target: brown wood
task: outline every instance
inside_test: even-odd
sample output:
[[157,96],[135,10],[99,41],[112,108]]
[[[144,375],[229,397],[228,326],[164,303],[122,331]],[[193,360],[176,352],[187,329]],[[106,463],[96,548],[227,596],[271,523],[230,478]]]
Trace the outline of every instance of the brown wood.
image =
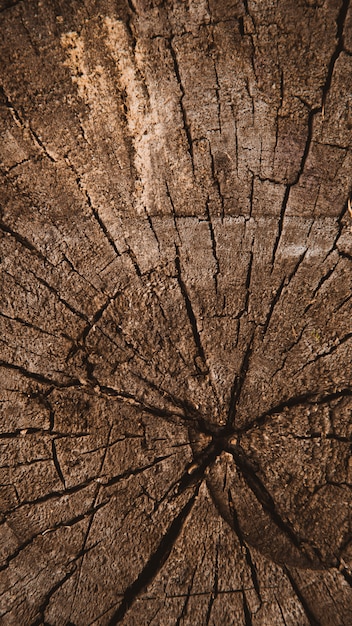
[[92,1],[0,1],[1,107],[1,414],[0,621],[2,625],[45,626],[131,625],[348,626],[352,623],[351,460],[352,408],[351,275],[352,13],[349,0],[242,0],[112,0]]

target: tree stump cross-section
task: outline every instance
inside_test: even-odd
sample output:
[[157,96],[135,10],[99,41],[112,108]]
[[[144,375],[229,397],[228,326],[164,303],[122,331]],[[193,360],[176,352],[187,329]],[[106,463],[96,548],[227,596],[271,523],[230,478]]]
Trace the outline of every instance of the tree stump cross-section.
[[130,625],[349,626],[352,622],[352,459],[352,327],[351,322],[352,194],[352,11],[349,0],[166,0],[71,0],[0,0],[1,337],[0,508],[0,623],[5,625],[46,626]]

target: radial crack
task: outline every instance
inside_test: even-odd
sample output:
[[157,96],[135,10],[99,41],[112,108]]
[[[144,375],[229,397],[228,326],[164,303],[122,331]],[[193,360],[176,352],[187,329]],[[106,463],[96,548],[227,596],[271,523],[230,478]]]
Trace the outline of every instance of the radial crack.
[[232,514],[233,527],[238,538],[239,542],[241,546],[245,551],[245,558],[250,570],[251,574],[252,583],[257,595],[261,606],[262,604],[262,600],[259,583],[256,567],[252,559],[251,553],[249,547],[245,541],[241,527],[239,521],[236,509],[233,502],[232,496],[230,490],[228,490],[228,494],[229,508]]
[[41,277],[37,275],[29,268],[29,272],[43,285],[52,293],[55,295],[60,302],[76,316],[86,321],[87,321],[86,315],[78,310],[67,302],[64,298],[61,297],[58,290],[51,285],[46,280]]
[[220,182],[216,172],[214,156],[213,155],[210,142],[209,143],[209,151],[211,162],[211,167],[212,177],[216,186],[221,204],[221,216],[222,220],[224,218],[225,210],[225,206],[224,197],[222,193]]
[[290,541],[297,549],[304,553],[308,560],[312,562],[312,556],[316,557],[322,562],[322,558],[318,549],[314,547],[310,548],[307,542],[297,534],[288,520],[284,520],[277,510],[274,500],[262,481],[256,474],[246,457],[239,443],[233,448],[229,447],[229,452],[231,453],[238,468],[241,472],[247,484],[259,502],[263,510],[271,519],[276,526]]
[[187,117],[187,113],[185,108],[184,103],[185,92],[180,73],[179,65],[176,53],[172,43],[173,39],[172,36],[169,40],[169,48],[173,62],[174,70],[181,93],[180,104],[182,115],[184,128],[188,144],[188,151],[191,159],[192,169],[194,173],[193,143],[189,123]]
[[11,228],[0,219],[0,229],[4,232],[10,235],[19,243],[27,249],[32,253],[36,255],[39,259],[47,264],[52,265],[48,259],[25,237]]
[[74,565],[72,569],[68,572],[61,578],[59,580],[47,593],[38,610],[39,616],[35,621],[31,623],[31,626],[41,626],[46,623],[44,617],[45,615],[45,611],[48,606],[51,599],[54,594],[71,578],[76,571],[76,566]]
[[219,560],[219,542],[217,542],[216,547],[215,561],[214,572],[214,580],[213,587],[210,598],[209,602],[206,616],[205,621],[205,626],[209,626],[212,609],[214,602],[218,596],[218,592],[219,582],[218,578]]
[[299,406],[304,406],[318,404],[327,404],[332,401],[339,398],[352,396],[352,389],[347,388],[332,392],[327,392],[320,396],[318,392],[309,392],[292,397],[274,406],[246,424],[243,428],[239,429],[238,433],[245,433],[252,429],[255,426],[264,425],[271,416],[282,413],[285,408],[291,408]]
[[313,124],[315,115],[319,112],[321,112],[321,107],[318,108],[310,109],[308,116],[308,121],[307,138],[297,174],[293,182],[287,184],[281,208],[278,226],[277,236],[274,243],[271,263],[272,267],[271,272],[273,272],[276,258],[276,254],[281,238],[283,229],[283,225],[287,206],[290,194],[292,188],[298,184],[303,173],[309,153],[312,141],[313,133]]
[[242,593],[243,601],[243,609],[245,621],[245,626],[253,626],[252,615],[252,614],[249,607],[245,592],[243,589]]
[[60,382],[52,378],[48,378],[40,373],[32,372],[23,367],[19,365],[6,362],[7,361],[0,360],[0,367],[3,367],[7,369],[12,369],[21,373],[25,377],[29,379],[35,380],[40,383],[58,388],[59,389],[64,389],[72,387],[82,387],[81,382],[75,378],[69,379],[68,383]]
[[249,369],[250,363],[250,358],[252,353],[253,345],[254,334],[252,334],[249,344],[243,358],[240,370],[239,375],[236,374],[231,390],[227,421],[228,426],[234,427],[234,423],[237,406],[239,401],[242,389],[244,383]]
[[165,534],[134,582],[129,585],[126,590],[119,608],[113,615],[107,624],[110,626],[114,626],[122,621],[128,611],[142,591],[150,584],[167,560],[176,542],[180,535],[197,497],[198,489],[173,520]]
[[310,626],[321,626],[320,622],[316,618],[309,606],[305,598],[288,568],[284,565],[283,569],[286,575],[289,580],[293,590],[299,601],[309,622]]
[[344,48],[344,38],[343,34],[346,18],[350,3],[350,0],[342,0],[340,10],[336,19],[336,24],[337,28],[336,33],[337,44],[329,62],[326,80],[322,90],[322,109],[324,113],[324,111],[327,95],[330,89],[334,70],[336,62]]
[[191,593],[193,585],[194,578],[197,570],[196,566],[191,577],[191,579],[190,583],[188,587],[187,594],[185,594],[185,601],[182,608],[181,612],[176,621],[175,626],[181,626],[181,622],[186,615],[187,613],[187,609],[189,602],[190,598],[193,594]]
[[198,355],[202,361],[204,366],[207,367],[205,353],[202,344],[195,314],[194,313],[191,301],[188,293],[187,288],[182,278],[179,249],[176,245],[176,255],[175,262],[177,273],[177,279],[180,289],[182,295],[185,303],[186,310],[189,320],[195,344],[197,349]]
[[217,294],[218,288],[218,276],[220,272],[220,268],[219,261],[217,254],[217,248],[215,235],[209,209],[209,196],[206,203],[206,212],[207,220],[212,247],[212,251],[215,263],[215,271],[213,275],[215,286],[215,291]]
[[75,177],[77,186],[84,195],[87,203],[90,209],[104,236],[108,241],[110,245],[113,249],[116,256],[120,256],[120,253],[117,248],[115,241],[108,228],[101,217],[98,210],[94,205],[90,196],[89,192],[84,184],[80,175],[73,164],[66,155],[65,161],[70,170],[72,171]]
[[53,438],[52,443],[52,455],[54,464],[58,475],[60,480],[65,487],[65,479],[63,474],[61,468],[58,458],[57,453],[55,441]]
[[130,469],[125,471],[118,475],[112,477],[108,479],[108,481],[104,483],[102,482],[103,487],[109,487],[123,480],[132,476],[136,476],[157,465],[167,459],[173,456],[173,454],[170,454],[158,457],[157,457],[150,463],[146,465],[139,467]]
[[48,533],[55,532],[59,529],[63,527],[71,527],[73,526],[103,507],[107,505],[107,500],[99,504],[95,507],[90,508],[89,510],[74,517],[68,520],[64,520],[54,525],[53,527],[45,529],[44,531],[40,531],[34,534],[28,539],[21,544],[16,550],[5,559],[4,564],[0,566],[0,571],[6,570],[10,565],[10,564],[21,552],[35,541],[39,536],[43,536]]

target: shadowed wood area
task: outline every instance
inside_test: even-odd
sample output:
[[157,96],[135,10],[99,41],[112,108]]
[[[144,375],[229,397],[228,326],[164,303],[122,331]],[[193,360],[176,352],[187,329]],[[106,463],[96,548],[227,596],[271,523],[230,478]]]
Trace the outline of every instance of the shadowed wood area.
[[350,626],[352,622],[352,462],[351,458],[352,262],[352,9],[348,0],[166,0],[71,0],[0,1],[1,334],[0,509],[0,623],[5,626],[145,626]]

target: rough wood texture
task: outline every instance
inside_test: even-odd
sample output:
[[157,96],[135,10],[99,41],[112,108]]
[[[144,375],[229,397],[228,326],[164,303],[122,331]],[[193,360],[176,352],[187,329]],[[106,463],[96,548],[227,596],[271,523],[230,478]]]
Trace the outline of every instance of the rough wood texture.
[[1,388],[1,526],[0,619],[2,626],[126,625],[348,626],[352,623],[351,462],[352,406],[351,275],[352,245],[350,204],[352,153],[352,11],[347,0],[204,0],[32,1],[0,1],[1,81]]

